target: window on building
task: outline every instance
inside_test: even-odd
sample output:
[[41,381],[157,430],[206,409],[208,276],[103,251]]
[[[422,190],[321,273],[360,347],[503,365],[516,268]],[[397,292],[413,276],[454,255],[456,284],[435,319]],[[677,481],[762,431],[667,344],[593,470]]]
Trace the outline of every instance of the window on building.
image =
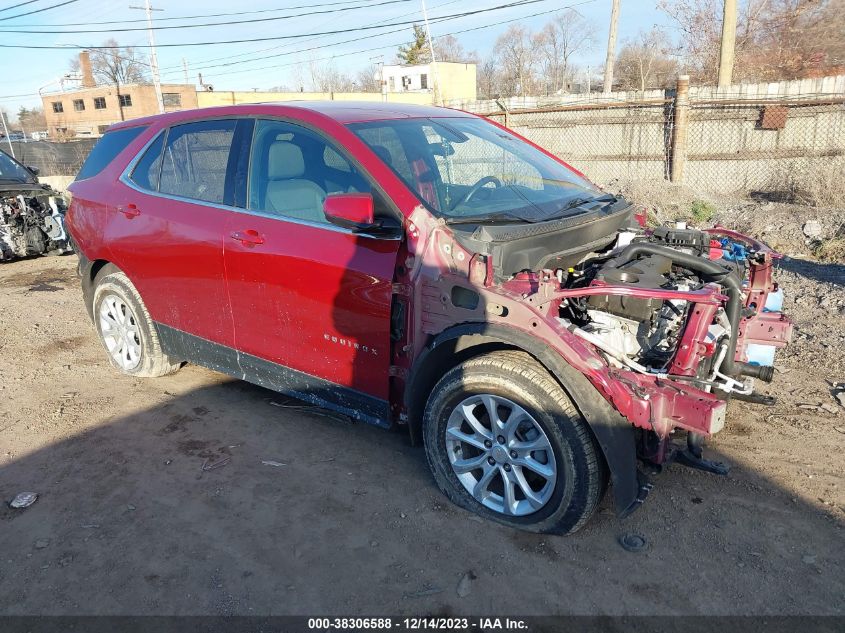
[[427,89],[428,87],[428,78],[427,74],[421,74],[420,77],[420,83],[421,89]]
[[73,106],[75,111],[80,112],[85,110],[85,106],[84,101],[83,99],[76,99],[74,100],[73,101]]
[[62,113],[63,111],[63,106],[62,102],[52,102],[52,109],[54,113]]
[[106,109],[106,101],[105,97],[97,97],[95,98],[94,99],[94,105],[95,109]]
[[235,120],[211,120],[179,125],[170,129],[164,153],[159,182],[159,192],[214,203],[223,203],[226,190],[227,168],[236,124]]
[[179,93],[163,93],[162,95],[163,103],[164,107],[181,107],[182,103],[181,94]]
[[119,105],[122,107],[132,107],[132,100],[130,95],[118,94]]

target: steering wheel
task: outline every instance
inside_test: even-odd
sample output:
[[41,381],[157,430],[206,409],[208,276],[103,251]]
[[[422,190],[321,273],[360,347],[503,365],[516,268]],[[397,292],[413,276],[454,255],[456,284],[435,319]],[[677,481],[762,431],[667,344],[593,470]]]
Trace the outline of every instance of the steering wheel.
[[453,210],[469,201],[481,188],[490,183],[495,184],[496,188],[502,187],[502,183],[496,176],[485,176],[477,181],[466,194],[453,204],[450,210]]

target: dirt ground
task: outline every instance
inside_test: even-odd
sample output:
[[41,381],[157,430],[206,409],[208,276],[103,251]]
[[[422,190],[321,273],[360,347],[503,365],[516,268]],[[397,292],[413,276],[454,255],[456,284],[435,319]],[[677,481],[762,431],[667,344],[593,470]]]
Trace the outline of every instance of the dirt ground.
[[[845,267],[786,260],[781,277],[797,327],[797,340],[779,360],[779,372],[767,391],[780,397],[774,408],[732,403],[726,430],[712,441],[709,454],[734,466],[724,479],[675,466],[660,475],[646,506],[624,521],[616,519],[606,498],[600,511],[582,532],[567,538],[527,535],[483,521],[449,504],[434,487],[421,449],[410,447],[407,436],[329,417],[263,389],[191,365],[166,379],[142,380],[119,376],[108,364],[83,309],[72,257],[32,259],[0,265],[0,492],[5,502],[21,491],[37,491],[41,498],[27,510],[0,509],[0,614],[520,614],[845,614],[845,410],[832,395],[832,384],[845,381]],[[649,548],[637,554],[622,550],[616,538],[630,531],[646,537]]]

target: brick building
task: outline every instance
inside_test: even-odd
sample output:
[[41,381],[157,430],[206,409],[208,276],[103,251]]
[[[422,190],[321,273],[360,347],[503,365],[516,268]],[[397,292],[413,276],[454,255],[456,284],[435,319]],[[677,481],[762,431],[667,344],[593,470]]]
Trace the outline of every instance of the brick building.
[[[118,86],[97,85],[92,74],[90,61],[87,51],[80,54],[81,87],[77,90],[43,94],[41,98],[50,136],[54,139],[74,137],[99,137],[109,125],[125,120],[138,118],[159,113],[157,98],[153,84],[130,84]],[[165,111],[197,108],[197,93],[194,85],[180,84],[161,84]]]

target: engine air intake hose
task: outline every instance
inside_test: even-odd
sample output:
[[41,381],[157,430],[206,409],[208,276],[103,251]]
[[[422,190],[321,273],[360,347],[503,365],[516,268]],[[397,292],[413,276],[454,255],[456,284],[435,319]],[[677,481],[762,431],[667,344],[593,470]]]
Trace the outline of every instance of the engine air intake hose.
[[727,317],[732,327],[726,354],[720,369],[722,373],[734,377],[742,375],[758,378],[769,383],[773,376],[773,368],[753,365],[735,360],[736,351],[742,308],[742,294],[740,280],[734,272],[708,259],[678,251],[668,247],[642,242],[638,242],[628,246],[618,255],[607,262],[606,267],[617,268],[643,255],[655,255],[667,258],[675,264],[700,273],[705,280],[718,282],[724,286],[729,299],[726,309]]

